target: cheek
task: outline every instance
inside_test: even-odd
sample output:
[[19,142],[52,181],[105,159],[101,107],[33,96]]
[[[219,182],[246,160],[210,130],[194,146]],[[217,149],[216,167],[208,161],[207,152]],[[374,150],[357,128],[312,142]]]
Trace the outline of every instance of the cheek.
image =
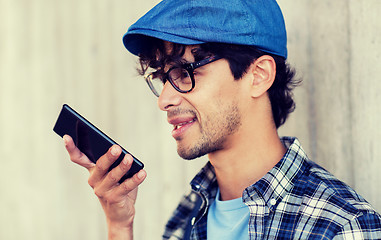
[[203,94],[198,94],[194,101],[189,101],[192,103],[192,107],[196,110],[200,121],[205,125],[210,125],[210,123],[213,123],[216,118],[220,117],[220,116],[223,111],[226,115],[226,109],[229,109],[232,105],[237,103],[237,98],[240,93],[235,85],[236,84],[224,85],[217,85],[212,86],[208,87],[209,91],[206,91],[206,87],[202,92],[200,89],[199,93],[203,92]]
[[237,100],[237,97],[241,95],[240,88],[240,80],[235,80],[227,63],[224,62],[217,64],[210,70],[204,73],[197,80],[195,88],[189,93],[183,96],[190,103],[197,113],[200,121],[213,120],[213,115],[217,114]]
[[234,98],[238,93],[238,87],[237,80],[234,80],[234,78],[229,76],[218,75],[213,77],[213,79],[207,79],[211,81],[209,81],[202,85],[203,89],[200,89],[200,92],[204,92],[206,94],[201,97],[204,100],[212,102],[218,100],[216,101],[221,100],[221,102],[228,99]]

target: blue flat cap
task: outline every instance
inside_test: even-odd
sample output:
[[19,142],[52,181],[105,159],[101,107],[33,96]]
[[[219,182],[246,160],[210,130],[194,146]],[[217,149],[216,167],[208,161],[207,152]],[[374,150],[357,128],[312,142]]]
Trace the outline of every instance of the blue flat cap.
[[156,38],[171,42],[187,45],[191,45],[212,42],[255,46],[262,51],[287,58],[287,38],[284,20],[280,8],[275,0],[163,0],[148,12],[129,28],[123,39],[124,46],[134,55],[139,55],[149,43],[147,36]]

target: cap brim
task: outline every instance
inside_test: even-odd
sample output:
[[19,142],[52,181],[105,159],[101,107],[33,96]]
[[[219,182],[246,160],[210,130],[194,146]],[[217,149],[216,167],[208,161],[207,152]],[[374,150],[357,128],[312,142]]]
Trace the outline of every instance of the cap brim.
[[139,29],[137,30],[131,30],[123,36],[123,43],[127,50],[133,54],[138,56],[141,53],[149,46],[153,38],[161,39],[162,40],[180,44],[189,45],[193,45],[205,43],[196,39],[192,39],[168,33],[162,32],[146,29]]

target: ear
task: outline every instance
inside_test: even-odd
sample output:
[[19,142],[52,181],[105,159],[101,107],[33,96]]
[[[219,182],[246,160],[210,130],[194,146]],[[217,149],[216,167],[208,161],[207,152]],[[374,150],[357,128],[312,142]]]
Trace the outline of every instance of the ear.
[[275,61],[271,56],[267,55],[263,55],[254,61],[249,68],[248,74],[251,74],[251,89],[250,89],[252,97],[258,98],[267,92],[267,91],[272,85],[275,79],[276,73],[276,65]]

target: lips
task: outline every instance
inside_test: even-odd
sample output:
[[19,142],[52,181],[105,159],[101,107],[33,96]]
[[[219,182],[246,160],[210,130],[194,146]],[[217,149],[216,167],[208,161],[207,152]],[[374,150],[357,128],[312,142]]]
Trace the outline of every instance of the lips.
[[175,117],[177,118],[168,119],[168,122],[173,125],[174,128],[172,132],[172,136],[176,139],[178,139],[195,123],[196,119],[195,117]]
[[174,125],[174,130],[176,130],[188,124],[190,124],[194,122],[196,120],[194,119],[191,120],[186,122],[184,122],[177,124]]

